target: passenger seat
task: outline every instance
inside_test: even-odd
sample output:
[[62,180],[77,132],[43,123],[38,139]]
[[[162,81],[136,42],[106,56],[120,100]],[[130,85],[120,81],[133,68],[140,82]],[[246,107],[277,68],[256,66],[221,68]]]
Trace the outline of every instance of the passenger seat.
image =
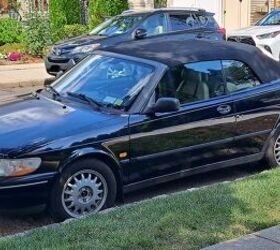
[[176,91],[176,96],[181,102],[185,103],[202,100],[209,99],[210,97],[209,88],[207,84],[207,83],[202,80],[202,73],[187,69],[183,68],[181,76],[182,77],[182,81],[179,85]]

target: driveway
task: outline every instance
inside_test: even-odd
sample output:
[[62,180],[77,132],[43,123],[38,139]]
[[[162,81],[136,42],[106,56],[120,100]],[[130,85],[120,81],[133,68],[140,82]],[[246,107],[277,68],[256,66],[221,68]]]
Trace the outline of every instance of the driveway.
[[[170,182],[128,194],[125,198],[125,204],[143,200],[166,193],[171,193],[212,184],[224,181],[234,180],[235,179],[252,175],[259,172],[260,168],[255,164],[250,164],[237,167],[214,171],[210,173],[202,174]],[[20,232],[52,223],[50,216],[46,212],[42,212],[42,207],[36,208],[23,210],[5,211],[0,211],[0,236],[16,233]],[[0,101],[6,98],[10,98],[12,95],[23,94],[32,91],[37,88],[31,87],[29,88],[4,89],[0,89]]]

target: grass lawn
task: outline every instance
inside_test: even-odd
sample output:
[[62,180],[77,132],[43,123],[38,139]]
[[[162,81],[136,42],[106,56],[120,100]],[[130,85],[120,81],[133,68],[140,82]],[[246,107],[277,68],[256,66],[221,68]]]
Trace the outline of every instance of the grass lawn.
[[134,249],[177,249],[196,249],[237,237],[275,225],[280,224],[280,168],[265,172],[249,178],[231,183],[221,184],[189,192],[176,194],[163,198],[149,200],[142,203],[114,210],[108,213],[100,214],[67,224],[57,228],[44,230],[40,229],[27,236],[4,240],[0,240],[0,249],[100,249]]

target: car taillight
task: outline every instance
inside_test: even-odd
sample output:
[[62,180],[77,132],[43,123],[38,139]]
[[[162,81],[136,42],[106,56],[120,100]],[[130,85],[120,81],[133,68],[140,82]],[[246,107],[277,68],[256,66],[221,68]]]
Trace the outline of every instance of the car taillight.
[[217,32],[221,33],[226,34],[226,29],[224,28],[220,28],[220,26],[217,30]]

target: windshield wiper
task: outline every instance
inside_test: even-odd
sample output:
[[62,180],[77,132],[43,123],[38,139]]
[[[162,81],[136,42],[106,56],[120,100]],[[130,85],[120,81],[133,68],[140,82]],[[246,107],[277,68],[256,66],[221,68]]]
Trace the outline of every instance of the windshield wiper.
[[46,87],[46,90],[52,93],[53,97],[53,98],[60,97],[60,93],[54,88],[52,88],[54,87],[50,85]]
[[72,92],[67,92],[67,95],[83,100],[87,102],[92,106],[98,107],[99,108],[103,106],[101,103],[89,97],[84,94]]

